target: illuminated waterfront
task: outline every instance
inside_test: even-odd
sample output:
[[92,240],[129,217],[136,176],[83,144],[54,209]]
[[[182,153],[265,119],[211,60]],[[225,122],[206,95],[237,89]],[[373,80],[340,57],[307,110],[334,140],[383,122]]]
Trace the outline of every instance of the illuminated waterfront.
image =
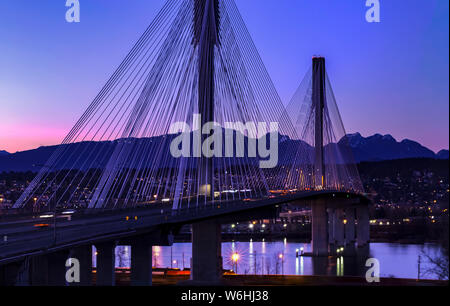
[[[296,256],[296,252],[309,252],[311,244],[307,243],[291,242],[285,241],[271,242],[256,241],[252,242],[224,242],[222,245],[223,267],[231,270],[236,267],[236,263],[233,260],[233,254],[239,254],[237,264],[237,271],[240,274],[262,274],[311,275],[365,276],[365,260],[370,257],[376,258],[380,261],[381,277],[417,278],[419,256],[421,256],[421,278],[434,279],[434,275],[426,275],[427,264],[423,258],[423,253],[434,254],[439,251],[439,246],[434,244],[417,245],[413,244],[383,243],[371,243],[369,255],[365,254],[358,257],[318,258],[313,258],[305,256]],[[191,249],[191,243],[176,243],[171,247],[153,246],[153,267],[158,268],[177,268],[181,269],[190,267]],[[116,248],[116,267],[129,267],[131,248],[127,246],[121,246]]]

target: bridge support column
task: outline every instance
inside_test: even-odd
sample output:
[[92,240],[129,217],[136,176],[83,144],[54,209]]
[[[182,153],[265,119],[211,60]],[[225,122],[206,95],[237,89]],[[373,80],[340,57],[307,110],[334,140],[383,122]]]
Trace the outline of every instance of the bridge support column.
[[345,210],[345,217],[346,221],[345,228],[345,254],[348,255],[354,255],[355,253],[355,225],[356,227],[355,220],[355,208],[348,208],[346,209]]
[[334,213],[335,222],[334,220],[335,232],[335,240],[336,248],[339,248],[344,247],[345,243],[344,226],[344,209],[340,208],[336,209],[335,210],[335,215]]
[[142,239],[137,239],[131,243],[131,286],[152,286],[152,245],[146,241]]
[[369,213],[368,206],[366,205],[361,205],[356,208],[357,215],[357,243],[358,247],[362,247],[368,244],[370,239],[370,228]]
[[19,263],[13,263],[9,264],[0,266],[0,286],[13,286],[18,285],[19,280],[18,280],[20,272],[21,264]]
[[324,256],[320,256],[322,257],[313,257],[311,258],[312,268],[313,274],[319,276],[323,276],[327,275],[328,271],[329,262],[329,258]]
[[336,224],[335,213],[336,213],[334,208],[328,208],[327,211],[328,239],[328,254],[334,255],[336,252],[336,247],[337,249],[336,242],[336,235],[335,237],[336,229]]
[[30,258],[29,273],[29,284],[33,286],[66,286],[66,262],[69,256],[69,251],[61,251],[53,253],[38,256]]
[[108,242],[106,243],[96,244],[97,254],[97,261],[96,284],[98,286],[115,286],[115,252],[116,242]]
[[327,224],[328,226],[327,215],[326,202],[323,200],[317,200],[312,202],[311,206],[312,210],[312,252],[313,256],[328,256],[328,239]]
[[80,265],[80,283],[75,283],[69,284],[75,286],[90,286],[92,283],[92,245],[84,246],[75,248],[71,250],[71,255],[70,257],[78,260]]
[[48,263],[47,256],[45,255],[39,255],[41,256],[32,257],[30,260],[30,285],[35,286],[46,286],[48,283]]
[[192,251],[191,274],[191,280],[195,282],[204,283],[209,285],[213,285],[219,283],[222,277],[221,235],[221,228],[220,224],[213,220],[206,221],[200,222],[192,225]]
[[48,266],[48,286],[66,286],[66,272],[67,270],[66,266],[66,262],[69,257],[69,251],[62,251],[58,252],[47,254]]

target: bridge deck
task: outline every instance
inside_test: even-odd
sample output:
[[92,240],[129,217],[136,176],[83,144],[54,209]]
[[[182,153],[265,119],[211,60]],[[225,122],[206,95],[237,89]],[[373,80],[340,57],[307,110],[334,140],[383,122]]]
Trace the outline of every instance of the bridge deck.
[[[327,198],[350,198],[358,201],[367,199],[362,195],[332,191],[305,191],[272,198],[257,199],[249,201],[212,202],[208,205],[174,212],[169,205],[157,205],[117,211],[81,212],[71,215],[71,221],[58,215],[55,224],[53,218],[44,220],[31,216],[24,218],[20,216],[4,222],[0,223],[0,237],[8,236],[7,241],[0,242],[0,264],[19,260],[29,255],[35,255],[75,247],[79,245],[111,240],[117,240],[152,232],[162,228],[169,228],[213,218],[218,218],[228,215],[234,215],[249,211],[270,207],[299,200],[313,199],[318,197]],[[48,227],[42,228],[37,228],[33,225],[48,222]]]

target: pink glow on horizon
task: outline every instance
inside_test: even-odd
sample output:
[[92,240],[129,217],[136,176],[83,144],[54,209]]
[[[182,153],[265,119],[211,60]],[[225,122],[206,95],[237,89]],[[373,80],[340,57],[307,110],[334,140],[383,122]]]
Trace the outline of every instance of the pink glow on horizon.
[[67,128],[61,127],[54,127],[28,124],[24,125],[12,124],[6,124],[0,123],[0,150],[5,150],[11,153],[33,149],[43,146],[55,145],[60,143],[68,132]]
[[[70,130],[70,127],[62,126],[57,126],[53,127],[36,124],[28,124],[0,122],[0,150],[4,150],[12,153],[30,150],[43,146],[51,146],[60,144]],[[441,140],[438,136],[434,139],[430,139],[429,137],[419,137],[409,139],[417,142],[435,152],[436,153],[442,149],[449,149],[447,148],[440,148]],[[364,132],[360,132],[364,138],[371,136],[376,133]],[[404,138],[397,138],[394,133],[393,136],[400,143]],[[354,133],[350,131],[347,133]]]

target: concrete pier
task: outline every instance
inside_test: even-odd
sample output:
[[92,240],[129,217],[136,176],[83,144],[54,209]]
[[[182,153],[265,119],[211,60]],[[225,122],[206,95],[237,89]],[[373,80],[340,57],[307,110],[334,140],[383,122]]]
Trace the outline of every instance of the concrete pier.
[[[336,238],[335,233],[336,229],[335,210],[334,208],[328,208],[327,211],[327,223],[328,229],[327,227],[328,235],[328,254],[333,254],[333,256],[336,252]],[[314,218],[313,221],[314,223]]]
[[221,228],[220,224],[213,220],[209,220],[201,222],[192,225],[192,249],[191,272],[191,280],[194,283],[203,283],[211,285],[220,283],[222,276],[221,236]]
[[46,255],[48,262],[48,286],[62,286],[66,285],[66,273],[67,269],[66,266],[66,262],[69,257],[69,251],[69,250],[52,253]]
[[345,220],[344,213],[344,209],[340,208],[336,208],[338,209],[335,209],[334,217],[335,237],[335,242],[336,248],[340,248],[345,246],[345,240],[344,229],[345,231],[344,222],[344,218]]
[[323,200],[317,200],[312,202],[311,206],[312,212],[312,252],[313,256],[328,256],[328,226],[326,202]]
[[21,268],[22,263],[20,262],[15,262],[17,263],[13,263],[5,265],[1,265],[0,268],[0,286],[11,286],[18,285],[18,278],[19,272]]
[[83,246],[72,249],[71,252],[70,257],[78,260],[80,265],[80,283],[72,283],[68,285],[77,286],[90,286],[92,283],[92,246],[88,244],[87,246]]
[[368,206],[366,205],[361,205],[356,208],[357,215],[357,243],[358,247],[362,247],[367,245],[369,243],[370,237],[370,232],[369,213]]
[[116,242],[107,242],[105,243],[96,244],[97,254],[97,269],[96,286],[115,286],[115,252]]
[[355,219],[355,208],[351,207],[345,209],[345,217],[346,221],[345,228],[345,255],[352,256],[356,254],[355,239],[355,230],[356,226]]
[[131,245],[131,286],[152,286],[152,245],[143,239],[136,239]]
[[69,251],[60,251],[53,253],[31,257],[29,261],[29,266],[27,267],[29,275],[28,284],[34,286],[66,286],[66,280],[65,278],[66,274],[66,262],[69,257]]
[[36,256],[31,258],[30,261],[30,285],[35,286],[46,286],[48,283],[48,261],[46,255],[39,255],[41,256]]
[[345,217],[346,221],[345,228],[345,240],[346,246],[353,245],[354,245],[355,241],[355,226],[356,228],[355,219],[355,209],[353,208],[348,208],[346,209],[345,210]]

